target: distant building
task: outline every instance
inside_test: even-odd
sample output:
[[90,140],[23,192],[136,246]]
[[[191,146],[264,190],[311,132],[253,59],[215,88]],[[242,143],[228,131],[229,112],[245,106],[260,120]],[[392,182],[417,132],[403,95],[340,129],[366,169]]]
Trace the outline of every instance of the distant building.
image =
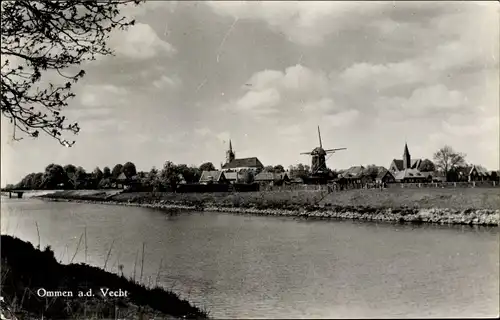
[[390,170],[393,174],[397,172],[402,171],[406,169],[415,169],[419,170],[422,163],[422,159],[411,159],[411,157],[407,144],[405,143],[404,151],[403,155],[403,159],[393,159],[389,167],[389,172]]
[[394,175],[395,179],[396,182],[405,183],[421,183],[428,182],[430,176],[432,180],[432,178],[430,174],[421,172],[417,169],[404,169],[404,170],[396,172]]
[[290,182],[290,178],[289,178],[287,173],[285,172],[281,173],[267,172],[259,172],[254,178],[254,182],[258,183],[262,185],[280,185],[284,183],[285,182]]
[[137,175],[135,175],[129,178],[124,174],[126,173],[121,173],[116,179],[116,186],[117,188],[130,189],[136,187],[137,187],[141,184],[140,180]]
[[363,179],[365,170],[365,166],[353,166],[339,174],[337,181],[342,184],[349,185],[360,185],[364,182]]
[[224,184],[229,183],[229,181],[227,180],[223,171],[203,171],[200,178],[199,183],[202,184],[211,184],[209,183]]
[[235,154],[233,150],[231,141],[229,141],[229,149],[226,153],[226,163],[222,165],[221,170],[224,171],[236,171],[249,170],[255,173],[261,172],[264,167],[263,164],[259,161],[257,157],[244,158],[238,159],[235,158]]
[[469,182],[476,181],[481,181],[484,179],[483,174],[479,172],[475,165],[471,165],[473,166],[459,167],[457,170],[458,176],[458,180],[461,181],[465,181]]
[[375,182],[380,184],[381,183],[390,183],[395,182],[395,178],[393,174],[388,170],[382,167],[383,168],[379,168],[379,171],[376,178],[375,177]]

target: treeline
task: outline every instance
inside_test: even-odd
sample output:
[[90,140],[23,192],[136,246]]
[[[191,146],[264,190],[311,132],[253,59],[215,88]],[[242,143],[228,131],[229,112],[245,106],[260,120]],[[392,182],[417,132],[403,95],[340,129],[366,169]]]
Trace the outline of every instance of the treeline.
[[[117,164],[111,169],[107,166],[103,168],[96,167],[92,172],[87,172],[83,167],[70,164],[64,166],[57,164],[51,164],[47,166],[43,172],[34,172],[27,175],[17,184],[8,184],[5,189],[34,190],[75,189],[101,189],[118,188],[120,184],[119,177],[123,173],[128,180],[135,180],[144,187],[156,190],[162,190],[174,187],[182,181],[189,183],[197,183],[199,180],[203,171],[212,171],[216,170],[215,166],[210,162],[204,163],[198,167],[184,164],[175,164],[170,161],[166,161],[161,169],[154,167],[148,172],[141,171],[137,171],[135,164],[131,162],[127,162],[123,164]],[[290,166],[289,170],[291,175],[300,177],[308,174],[309,166],[300,164],[295,166]],[[280,173],[286,171],[282,165],[264,167],[264,171]]]
[[107,166],[102,169],[97,167],[91,172],[87,172],[83,167],[70,164],[64,166],[57,164],[51,164],[46,167],[44,172],[32,173],[28,174],[18,183],[14,185],[7,185],[5,189],[35,190],[72,189],[97,189],[116,188],[119,183],[118,177],[123,173],[127,179],[136,180],[146,186],[150,186],[158,188],[178,183],[182,177],[187,183],[191,183],[199,181],[202,170],[215,170],[213,164],[209,162],[205,163],[198,167],[181,164],[176,165],[168,160],[160,170],[154,167],[149,172],[137,171],[135,164],[131,162],[127,162],[124,164],[117,164],[111,169]]

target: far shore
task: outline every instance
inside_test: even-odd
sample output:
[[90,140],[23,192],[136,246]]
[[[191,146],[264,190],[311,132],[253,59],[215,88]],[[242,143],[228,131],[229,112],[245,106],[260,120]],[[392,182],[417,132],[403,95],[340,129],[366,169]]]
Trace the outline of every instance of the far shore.
[[500,196],[497,188],[465,188],[461,189],[437,189],[415,190],[402,189],[392,190],[352,190],[330,193],[315,191],[248,192],[242,193],[212,193],[208,194],[192,193],[154,193],[150,192],[118,193],[114,190],[78,190],[58,191],[37,196],[42,199],[57,201],[64,201],[144,207],[178,212],[191,211],[225,212],[235,214],[247,214],[265,216],[280,216],[321,219],[346,219],[372,221],[383,221],[397,223],[426,223],[472,225],[498,226],[500,219]]

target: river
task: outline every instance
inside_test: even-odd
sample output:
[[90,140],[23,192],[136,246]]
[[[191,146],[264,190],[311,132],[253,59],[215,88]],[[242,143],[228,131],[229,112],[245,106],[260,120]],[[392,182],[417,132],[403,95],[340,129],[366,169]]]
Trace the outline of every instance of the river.
[[[136,264],[136,278],[140,278],[143,242],[145,247],[143,277],[146,283],[159,283],[209,311],[211,316],[219,318],[348,318],[497,317],[499,312],[499,229],[428,225],[416,226],[344,221],[310,221],[271,217],[241,216],[218,213],[192,213],[170,216],[158,211],[144,208],[42,201],[35,199],[8,199],[1,197],[1,231],[42,246],[51,245],[58,259],[67,264],[75,255],[74,262],[86,262],[103,268],[111,246],[107,269],[117,272],[121,264],[125,274],[132,275]],[[77,251],[79,239],[86,232],[87,246],[83,238]]]

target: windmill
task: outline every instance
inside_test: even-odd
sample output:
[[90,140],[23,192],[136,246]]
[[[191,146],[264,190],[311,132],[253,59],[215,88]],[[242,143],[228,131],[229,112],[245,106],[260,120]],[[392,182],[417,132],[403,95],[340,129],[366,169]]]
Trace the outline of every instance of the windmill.
[[311,175],[319,175],[327,173],[326,160],[326,155],[330,153],[330,156],[337,151],[344,150],[348,148],[323,149],[319,125],[318,127],[319,147],[314,148],[311,152],[304,152],[300,154],[305,155],[312,155],[311,170]]

